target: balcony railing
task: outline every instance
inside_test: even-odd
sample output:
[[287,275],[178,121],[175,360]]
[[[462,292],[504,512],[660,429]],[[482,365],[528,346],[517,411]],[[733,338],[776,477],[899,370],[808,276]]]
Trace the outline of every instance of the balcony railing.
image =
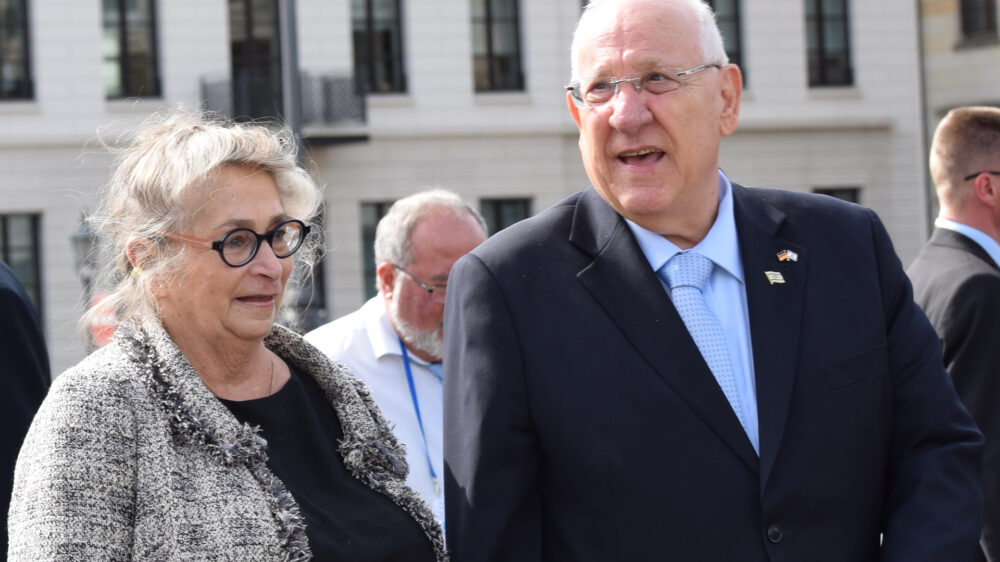
[[[300,77],[300,104],[304,137],[316,137],[363,136],[366,120],[366,108],[364,96],[360,94],[353,76],[340,74],[316,74],[301,72]],[[233,107],[248,107],[246,101],[239,98],[241,92],[233,88],[231,80],[201,78],[201,96],[204,109],[239,118],[251,117],[255,118],[280,117],[279,115],[233,115]],[[262,104],[253,104],[260,108]]]

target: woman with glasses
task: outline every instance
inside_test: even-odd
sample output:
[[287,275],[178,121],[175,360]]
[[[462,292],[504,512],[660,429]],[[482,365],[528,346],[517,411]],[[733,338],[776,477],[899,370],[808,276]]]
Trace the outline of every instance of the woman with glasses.
[[293,268],[309,271],[317,246],[308,223],[320,206],[321,192],[297,162],[290,132],[217,121],[198,114],[179,113],[143,128],[121,153],[97,223],[113,261],[112,290],[91,315],[113,310],[120,321],[113,341],[56,379],[26,438],[18,460],[9,520],[9,560],[274,560],[445,561],[441,532],[425,503],[403,484],[407,469],[402,452],[363,385],[290,330],[275,323]]

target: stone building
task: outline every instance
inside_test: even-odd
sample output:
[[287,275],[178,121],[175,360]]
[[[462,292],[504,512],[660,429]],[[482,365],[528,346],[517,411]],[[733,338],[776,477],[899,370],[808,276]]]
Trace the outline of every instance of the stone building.
[[[92,267],[74,247],[85,247],[90,236],[80,223],[108,174],[110,160],[100,145],[162,107],[206,107],[239,116],[283,116],[301,132],[304,158],[326,190],[327,257],[312,292],[297,301],[312,305],[303,321],[316,323],[353,310],[374,290],[370,245],[376,221],[394,199],[426,186],[444,186],[478,204],[494,230],[534,213],[587,186],[563,89],[569,79],[568,48],[582,0],[436,0],[430,3],[389,0],[0,0],[0,257],[13,265],[40,305],[56,373],[75,363],[88,351],[75,329],[81,308],[90,297],[82,282]],[[743,66],[746,82],[740,129],[723,143],[722,167],[737,182],[827,193],[869,205],[882,216],[904,263],[913,258],[927,235],[926,133],[934,116],[948,104],[996,100],[996,88],[958,93],[971,77],[956,77],[954,57],[985,75],[996,58],[996,23],[971,46],[955,34],[951,1],[772,0],[761,2],[714,0],[731,58]]]

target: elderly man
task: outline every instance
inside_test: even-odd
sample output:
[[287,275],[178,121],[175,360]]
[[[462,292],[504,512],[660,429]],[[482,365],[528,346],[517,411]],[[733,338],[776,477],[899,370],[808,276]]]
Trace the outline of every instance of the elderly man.
[[376,403],[390,423],[397,438],[406,447],[409,472],[406,483],[426,500],[442,523],[444,519],[442,439],[442,328],[444,301],[450,271],[454,262],[486,239],[486,225],[479,213],[451,192],[437,189],[421,192],[396,201],[377,225],[374,247],[378,294],[356,311],[310,332],[305,338],[333,359],[347,365],[353,373],[369,385]]
[[960,402],[942,365],[935,333],[912,299],[911,288],[880,221],[872,211],[827,197],[738,186],[718,169],[720,139],[736,130],[741,90],[741,70],[728,63],[711,10],[700,0],[594,0],[582,16],[574,37],[568,107],[579,128],[579,145],[592,188],[500,233],[456,263],[445,316],[445,448],[448,542],[455,562],[503,561],[936,561],[969,559],[979,534],[982,498],[979,477],[981,435]]
[[943,346],[943,360],[961,398],[986,437],[983,479],[985,506],[983,533],[975,561],[1000,560],[1000,347],[1000,199],[1000,109],[993,107],[964,107],[950,111],[939,124],[931,147],[930,168],[937,192],[940,210],[931,239],[907,271],[913,283],[915,300],[924,310],[938,334]]

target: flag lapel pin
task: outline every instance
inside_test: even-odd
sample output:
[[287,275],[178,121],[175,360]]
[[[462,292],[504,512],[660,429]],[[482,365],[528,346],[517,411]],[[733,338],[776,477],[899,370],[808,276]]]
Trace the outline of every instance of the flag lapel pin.
[[778,260],[784,262],[784,261],[797,262],[798,258],[798,253],[788,249],[784,249],[777,253]]

